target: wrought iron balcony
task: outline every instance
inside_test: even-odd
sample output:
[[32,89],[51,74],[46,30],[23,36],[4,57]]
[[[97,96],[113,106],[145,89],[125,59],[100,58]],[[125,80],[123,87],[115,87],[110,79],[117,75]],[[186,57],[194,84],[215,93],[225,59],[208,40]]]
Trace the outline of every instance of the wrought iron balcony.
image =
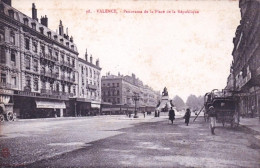
[[9,83],[0,82],[0,88],[6,88],[11,89],[12,87],[13,86]]

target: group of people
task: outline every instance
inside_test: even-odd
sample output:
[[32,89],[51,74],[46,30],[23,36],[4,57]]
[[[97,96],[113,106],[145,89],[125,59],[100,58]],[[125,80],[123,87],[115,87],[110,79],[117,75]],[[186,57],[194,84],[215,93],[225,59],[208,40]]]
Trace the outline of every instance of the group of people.
[[[189,108],[187,108],[185,114],[183,118],[185,119],[185,124],[188,126],[191,114],[191,112]],[[171,106],[171,108],[169,112],[169,119],[173,125],[173,120],[175,120],[175,112]]]

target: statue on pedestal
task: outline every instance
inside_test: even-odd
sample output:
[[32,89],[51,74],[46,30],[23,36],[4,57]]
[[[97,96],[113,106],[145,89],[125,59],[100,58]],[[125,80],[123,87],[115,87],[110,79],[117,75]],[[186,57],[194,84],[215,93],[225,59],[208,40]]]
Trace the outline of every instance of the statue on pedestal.
[[162,95],[163,96],[168,96],[168,92],[166,86],[163,90]]

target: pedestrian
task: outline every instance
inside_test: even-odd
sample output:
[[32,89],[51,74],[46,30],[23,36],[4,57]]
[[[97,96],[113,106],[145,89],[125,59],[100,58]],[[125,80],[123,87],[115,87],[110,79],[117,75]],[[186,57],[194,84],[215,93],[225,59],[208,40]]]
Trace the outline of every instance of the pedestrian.
[[216,122],[216,115],[217,117],[216,112],[213,106],[210,106],[209,108],[209,112],[208,112],[210,120],[210,127],[212,135],[215,135],[214,130],[215,130]]
[[173,125],[173,120],[175,120],[175,112],[171,106],[171,108],[169,112],[169,119],[172,123]]
[[146,113],[147,112],[143,111],[144,119],[146,115]]
[[191,114],[191,112],[189,108],[188,109],[187,107],[186,112],[183,118],[185,119],[185,124],[188,126]]

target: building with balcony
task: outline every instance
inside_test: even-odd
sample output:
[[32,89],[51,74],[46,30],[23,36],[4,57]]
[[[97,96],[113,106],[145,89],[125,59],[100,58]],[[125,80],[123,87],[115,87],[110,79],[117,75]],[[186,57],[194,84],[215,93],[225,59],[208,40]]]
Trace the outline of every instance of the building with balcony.
[[237,28],[234,39],[233,38],[234,48],[232,53],[233,57],[232,72],[232,76],[228,79],[228,83],[233,83],[232,87],[236,97],[238,101],[238,110],[241,115],[246,115],[255,116],[260,113],[260,37],[260,0],[240,0],[239,4],[241,15],[241,19],[240,24]]
[[46,15],[38,19],[35,4],[32,4],[32,17],[30,17],[17,10],[11,6],[11,0],[0,0],[0,67],[1,71],[0,96],[10,96],[10,102],[14,103],[14,111],[18,117],[23,118],[54,116],[67,116],[74,115],[74,109],[69,104],[69,99],[77,97],[78,89],[77,83],[78,79],[77,66],[78,68],[78,53],[77,48],[73,41],[73,37],[68,35],[68,31],[64,32],[62,21],[60,21],[59,32],[52,31],[48,27],[48,19]]
[[101,80],[102,99],[102,103],[104,108],[102,108],[102,112],[116,114],[129,112],[129,111],[133,112],[135,108],[135,102],[134,98],[138,96],[137,107],[139,111],[154,111],[154,110],[160,99],[160,92],[155,92],[152,88],[148,86],[143,84],[143,82],[134,75],[130,76],[128,75],[124,76],[119,74],[117,76],[107,73],[105,77],[104,75]]
[[76,110],[77,116],[98,115],[99,115],[100,111],[101,97],[101,69],[99,65],[99,60],[97,60],[94,64],[92,54],[88,59],[88,54],[86,49],[85,58],[86,59],[78,58],[78,70],[77,68],[78,74],[78,95],[74,102],[72,104]]

